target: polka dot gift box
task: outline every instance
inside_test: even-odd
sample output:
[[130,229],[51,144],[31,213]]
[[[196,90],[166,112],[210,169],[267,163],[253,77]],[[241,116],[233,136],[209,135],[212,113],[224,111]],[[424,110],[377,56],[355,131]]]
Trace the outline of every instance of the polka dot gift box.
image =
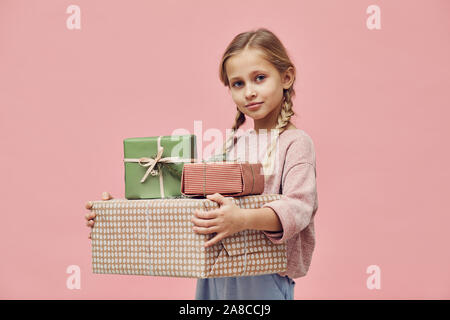
[[[257,275],[275,273],[286,271],[287,263],[286,244],[273,244],[260,230],[245,230],[228,237],[208,248],[203,247],[205,242],[214,235],[197,234],[192,231],[193,222],[190,221],[195,209],[210,210],[218,208],[218,203],[207,199],[181,198],[179,199],[157,199],[135,200],[115,199],[107,201],[93,201],[92,211],[96,213],[95,223],[92,233],[92,265],[94,273],[199,278]],[[265,203],[280,199],[278,194],[267,194],[230,198],[242,208],[260,208]]]

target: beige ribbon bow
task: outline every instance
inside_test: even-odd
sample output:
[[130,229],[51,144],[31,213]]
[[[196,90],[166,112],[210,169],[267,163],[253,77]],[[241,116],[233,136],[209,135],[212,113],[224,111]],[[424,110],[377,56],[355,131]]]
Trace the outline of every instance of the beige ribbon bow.
[[163,153],[164,148],[162,146],[158,151],[158,152],[155,158],[151,158],[143,157],[138,159],[138,162],[140,166],[145,167],[149,167],[146,172],[142,179],[140,181],[141,183],[145,182],[145,181],[151,172],[153,176],[156,175],[156,172],[152,172],[155,166],[158,162],[163,162],[168,158],[161,158]]
[[168,157],[162,158],[163,150],[164,152],[164,147],[160,146],[162,147],[159,147],[158,152],[155,158],[143,157],[136,159],[128,158],[124,159],[124,162],[133,162],[137,163],[141,166],[144,167],[148,167],[148,168],[142,179],[140,181],[141,183],[145,182],[145,181],[150,173],[154,176],[158,174],[153,170],[155,166],[158,162],[173,163],[187,162],[191,162],[195,159],[185,159],[178,157]]

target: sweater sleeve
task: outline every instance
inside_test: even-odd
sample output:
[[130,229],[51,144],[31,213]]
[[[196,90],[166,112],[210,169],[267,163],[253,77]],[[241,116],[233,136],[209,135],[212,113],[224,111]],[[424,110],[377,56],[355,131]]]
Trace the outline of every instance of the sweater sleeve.
[[279,218],[282,226],[282,232],[263,231],[266,236],[275,244],[283,243],[290,239],[299,233],[309,225],[312,215],[317,205],[316,182],[315,155],[314,146],[312,140],[307,136],[296,140],[288,147],[283,170],[282,183],[282,192],[281,199],[267,203],[262,207],[268,207],[273,209]]

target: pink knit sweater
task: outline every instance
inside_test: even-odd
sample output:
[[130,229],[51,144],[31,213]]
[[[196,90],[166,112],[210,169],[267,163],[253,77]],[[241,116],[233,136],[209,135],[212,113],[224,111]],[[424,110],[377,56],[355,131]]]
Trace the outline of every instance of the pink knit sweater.
[[[313,142],[309,135],[301,129],[291,129],[283,132],[278,139],[278,157],[274,157],[272,170],[266,170],[264,194],[282,194],[281,199],[268,203],[263,206],[272,208],[279,217],[283,230],[278,232],[263,231],[273,243],[287,243],[288,264],[287,271],[279,274],[283,276],[287,275],[293,279],[305,276],[310,266],[315,243],[314,217],[318,207],[318,203],[316,187],[316,173],[315,150]],[[252,162],[258,161],[262,162],[271,138],[275,136],[268,130],[268,134],[257,134],[253,129],[239,135],[235,145],[227,155],[228,159],[234,159]]]

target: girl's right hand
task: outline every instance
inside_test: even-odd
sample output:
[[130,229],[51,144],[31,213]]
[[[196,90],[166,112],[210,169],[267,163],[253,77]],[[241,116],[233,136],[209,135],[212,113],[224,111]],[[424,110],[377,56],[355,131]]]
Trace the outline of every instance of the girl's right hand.
[[[92,229],[94,225],[95,213],[91,212],[88,212],[85,216],[86,221],[87,219],[86,225]],[[102,200],[109,200],[114,198],[107,192],[103,192],[102,195]],[[85,207],[90,210],[92,209],[92,205],[93,205],[90,201],[88,202],[87,202]],[[88,238],[91,239],[91,233],[90,231]]]

